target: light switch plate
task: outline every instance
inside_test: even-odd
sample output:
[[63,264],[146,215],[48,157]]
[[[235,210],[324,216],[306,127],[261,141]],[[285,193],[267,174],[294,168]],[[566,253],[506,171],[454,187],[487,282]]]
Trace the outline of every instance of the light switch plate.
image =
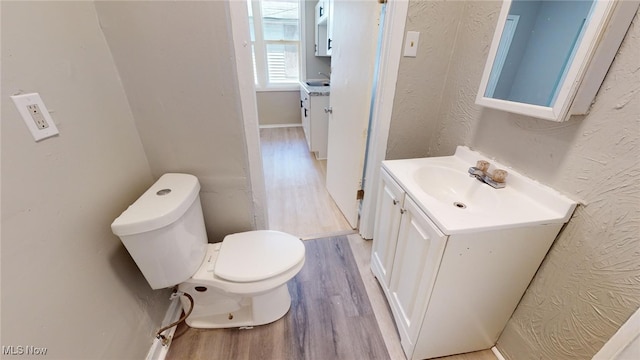
[[28,94],[24,94],[11,96],[11,98],[35,140],[38,141],[58,134],[59,132],[52,119],[47,109],[38,93],[30,93]]
[[408,31],[406,35],[404,51],[404,57],[416,57],[420,33],[416,31]]

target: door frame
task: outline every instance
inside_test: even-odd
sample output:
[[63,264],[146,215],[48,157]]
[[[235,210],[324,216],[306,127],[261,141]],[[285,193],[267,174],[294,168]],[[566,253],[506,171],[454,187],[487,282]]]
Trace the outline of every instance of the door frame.
[[237,88],[240,100],[240,110],[245,138],[245,146],[247,155],[248,183],[251,193],[252,209],[252,224],[255,230],[268,229],[268,221],[266,187],[260,145],[259,124],[255,85],[253,77],[253,67],[247,5],[245,1],[227,0],[231,25],[231,32],[234,51],[235,65],[235,70],[238,81]]
[[377,189],[379,185],[381,163],[386,157],[387,144],[400,62],[409,3],[408,0],[395,0],[386,2],[385,17],[379,63],[378,82],[375,92],[375,98],[371,116],[369,136],[369,148],[366,155],[367,159],[364,171],[364,190],[365,194],[360,212],[360,220],[359,233],[365,239],[372,239],[373,235],[377,200]]
[[[360,212],[360,233],[363,238],[370,240],[373,236],[377,196],[381,161],[385,159],[396,85],[406,22],[409,0],[396,0],[387,2],[384,25],[378,82],[369,133],[369,148],[366,154],[367,160],[365,171],[365,195]],[[256,229],[268,229],[266,189],[260,146],[258,117],[250,46],[250,39],[247,10],[245,1],[228,0],[234,50],[236,73],[238,80],[238,88],[244,128],[250,188],[252,193],[254,225]]]

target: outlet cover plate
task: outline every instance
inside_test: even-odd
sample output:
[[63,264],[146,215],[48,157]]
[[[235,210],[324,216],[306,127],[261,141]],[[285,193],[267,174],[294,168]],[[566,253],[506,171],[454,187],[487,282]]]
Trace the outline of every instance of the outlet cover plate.
[[30,93],[28,94],[24,94],[11,96],[11,97],[17,109],[34,138],[36,142],[41,140],[58,134],[59,132],[52,119],[47,109],[38,93]]

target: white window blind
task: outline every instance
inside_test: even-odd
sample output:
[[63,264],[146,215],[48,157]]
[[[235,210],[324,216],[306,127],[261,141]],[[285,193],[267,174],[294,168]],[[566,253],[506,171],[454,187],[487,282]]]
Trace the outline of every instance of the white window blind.
[[253,54],[255,80],[257,88],[277,87],[298,82],[300,69],[300,9],[299,0],[248,0],[249,17]]

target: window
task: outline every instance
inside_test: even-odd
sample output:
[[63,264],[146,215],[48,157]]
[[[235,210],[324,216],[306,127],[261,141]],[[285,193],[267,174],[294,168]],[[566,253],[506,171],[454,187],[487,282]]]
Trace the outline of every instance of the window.
[[283,87],[298,83],[300,70],[300,11],[299,0],[247,0],[248,5],[250,29],[252,44],[255,82],[258,89]]

